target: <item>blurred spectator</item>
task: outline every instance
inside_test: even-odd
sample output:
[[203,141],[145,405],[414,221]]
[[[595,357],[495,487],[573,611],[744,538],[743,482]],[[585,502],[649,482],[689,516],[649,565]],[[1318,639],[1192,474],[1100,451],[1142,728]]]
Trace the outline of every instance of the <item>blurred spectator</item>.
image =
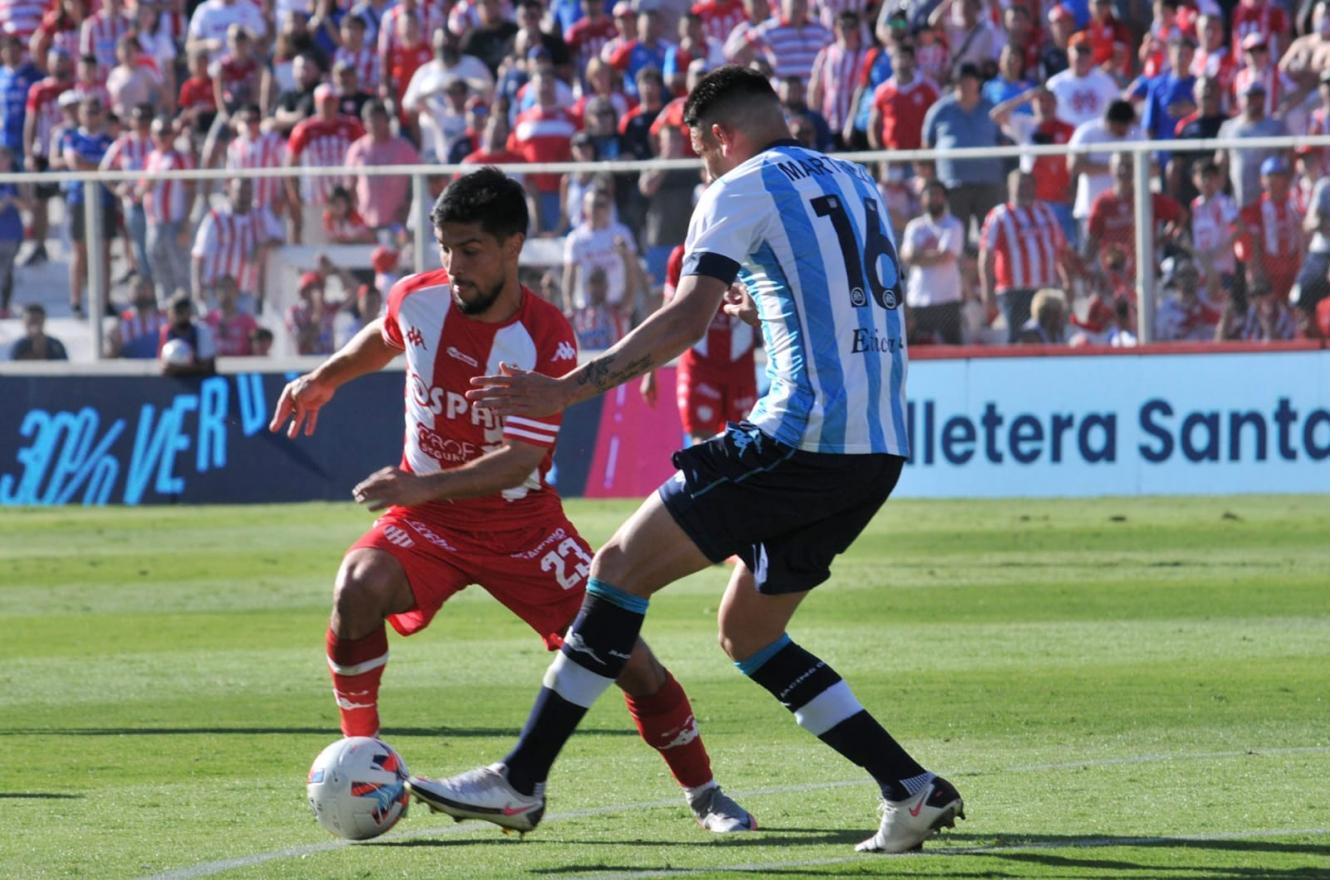
[[[1111,188],[1113,180],[1110,170],[1110,160],[1113,153],[1108,150],[1097,150],[1090,152],[1077,152],[1067,157],[1069,174],[1076,183],[1076,193],[1072,214],[1083,226],[1087,221],[1094,201],[1102,193]],[[1136,117],[1135,110],[1128,101],[1116,100],[1107,105],[1102,118],[1085,123],[1077,127],[1068,144],[1076,148],[1090,145],[1111,145],[1138,141],[1143,138],[1135,125]]]
[[1268,39],[1255,33],[1245,37],[1242,43],[1244,64],[1234,74],[1233,91],[1239,95],[1247,95],[1253,85],[1259,85],[1263,92],[1263,114],[1270,118],[1287,110],[1288,99],[1295,90],[1293,83],[1273,62]]
[[259,326],[251,335],[251,356],[262,357],[270,356],[271,350],[274,340],[273,333],[265,327]]
[[282,240],[281,226],[269,211],[255,206],[253,200],[253,183],[250,179],[238,177],[227,181],[227,197],[222,205],[214,207],[205,214],[198,228],[191,253],[191,291],[199,301],[209,301],[218,280],[228,276],[237,280],[241,292],[240,305],[243,310],[260,312],[262,253],[265,248]]
[[[101,277],[107,280],[105,299],[109,303],[110,255],[109,241],[117,226],[117,211],[114,197],[106,186],[78,181],[65,185],[65,201],[68,208],[70,237],[74,245],[70,275],[70,307],[76,316],[83,316],[83,289],[87,281],[88,262],[90,258],[100,259],[102,264]],[[62,146],[65,168],[76,171],[96,171],[113,140],[107,129],[105,106],[100,97],[90,96],[80,100],[78,114],[79,126],[63,135]],[[101,213],[102,236],[98,253],[90,256],[87,247],[86,213],[83,207],[87,189],[95,190]]]
[[[263,118],[258,104],[248,104],[241,108],[235,118],[237,136],[227,145],[225,165],[228,170],[276,168],[285,167],[288,163],[286,140],[273,131],[265,131],[262,126]],[[281,215],[285,211],[287,192],[283,179],[278,177],[253,177],[253,206]]]
[[103,107],[109,111],[110,105],[110,97],[105,85],[105,74],[93,55],[83,55],[77,59],[75,67],[75,80],[73,88],[80,100],[89,97],[94,97],[98,98]]
[[343,16],[339,26],[339,46],[334,50],[333,60],[334,66],[349,63],[356,70],[358,82],[367,88],[377,90],[382,81],[382,73],[379,57],[375,47],[370,44],[367,38],[368,33],[366,20],[360,16],[350,14]]
[[162,299],[168,299],[178,291],[190,291],[189,248],[191,229],[188,222],[195,196],[195,182],[158,178],[158,174],[194,168],[192,157],[175,148],[175,134],[167,117],[159,117],[151,123],[151,130],[154,147],[144,163],[145,178],[136,186],[136,192],[143,201],[147,230],[146,241],[151,273]]
[[371,265],[374,275],[373,286],[382,296],[391,291],[392,286],[402,277],[399,267],[400,253],[392,247],[381,245],[374,249],[371,255]]
[[486,65],[492,75],[497,75],[498,69],[507,51],[508,45],[518,30],[517,24],[503,16],[502,0],[478,0],[476,11],[479,23],[462,39],[461,50],[464,54],[476,57]]
[[1223,183],[1222,172],[1218,165],[1211,160],[1200,162],[1195,166],[1194,181],[1198,194],[1190,204],[1192,236],[1192,250],[1206,290],[1213,299],[1223,296],[1233,289],[1236,271],[1234,248],[1237,231],[1238,209],[1232,198],[1222,191]]
[[779,13],[756,27],[756,38],[761,51],[765,53],[774,73],[777,78],[796,77],[805,80],[811,75],[814,61],[819,51],[833,42],[834,37],[826,27],[808,17],[808,0],[780,0]]
[[297,350],[300,355],[321,354],[331,354],[335,349],[334,323],[341,304],[328,302],[326,295],[326,279],[332,275],[338,275],[345,291],[355,290],[354,284],[344,272],[333,265],[325,255],[319,259],[319,270],[302,273],[299,284],[299,302],[289,307],[286,317],[286,325],[295,340]]
[[564,40],[573,57],[573,63],[578,71],[586,71],[591,63],[598,60],[602,49],[617,32],[614,21],[609,15],[602,0],[588,0],[578,3],[579,8],[586,13],[563,32]]
[[94,57],[101,68],[108,69],[116,64],[119,44],[122,38],[129,35],[134,25],[134,20],[124,9],[121,0],[101,0],[99,9],[83,21],[80,30],[78,51],[80,55]]
[[[1178,120],[1174,137],[1179,140],[1213,139],[1218,136],[1219,130],[1228,118],[1222,111],[1223,97],[1219,81],[1208,76],[1197,79],[1194,89],[1198,109]],[[1166,171],[1165,191],[1182,201],[1189,201],[1195,197],[1198,191],[1194,185],[1194,169],[1198,163],[1209,158],[1206,154],[1193,151],[1179,151],[1172,156]]]
[[[686,238],[692,210],[694,192],[699,182],[698,172],[694,169],[652,170],[640,173],[639,188],[647,203],[642,239],[648,271],[654,284],[664,284],[666,264],[671,250]],[[676,159],[684,157],[683,135],[678,127],[665,125],[658,130],[659,159]]]
[[1061,345],[1067,343],[1066,332],[1068,310],[1062,291],[1054,288],[1044,288],[1034,294],[1029,307],[1031,317],[1017,330],[1013,341],[1025,344]]
[[570,319],[577,337],[579,350],[603,350],[609,348],[626,334],[628,325],[620,310],[611,306],[607,301],[608,281],[605,269],[598,266],[590,270],[586,279],[587,305],[574,309]]
[[[52,150],[52,134],[63,116],[57,101],[73,87],[73,64],[70,55],[62,49],[54,48],[48,53],[47,66],[50,75],[34,83],[28,91],[25,109],[22,157],[33,172],[41,172],[50,169],[53,160],[63,161],[59,149]],[[58,184],[34,184],[31,234],[36,244],[26,261],[26,265],[34,265],[47,260],[45,245],[48,232],[48,201],[59,193]]]
[[[414,48],[416,43],[422,43],[428,50],[434,31],[444,29],[446,7],[435,0],[399,0],[389,5],[381,17],[377,31],[377,44],[385,85],[391,83],[394,54],[406,44]],[[400,82],[398,93],[405,90],[407,82]],[[409,19],[413,22],[409,25],[405,22]]]
[[460,163],[468,155],[479,149],[483,131],[490,114],[490,106],[477,96],[472,96],[466,101],[465,118],[465,128],[461,134],[450,143],[448,156],[443,160],[450,164]]
[[1057,114],[1062,121],[1077,127],[1102,118],[1110,103],[1118,99],[1120,91],[1115,81],[1093,62],[1093,55],[1088,38],[1083,34],[1077,34],[1070,42],[1071,65],[1068,69],[1054,76],[1046,83],[1057,99]]
[[[990,147],[997,145],[999,130],[989,115],[993,108],[980,94],[980,72],[970,63],[961,67],[955,87],[951,93],[938,99],[926,113],[922,139],[929,148],[944,150],[959,148]],[[971,220],[980,225],[990,210],[1003,199],[1002,159],[986,158],[960,160],[941,157],[936,162],[937,176],[947,186],[951,210],[968,230]]]
[[46,311],[40,304],[30,303],[23,308],[24,337],[17,340],[12,344],[9,354],[11,360],[69,360],[64,345],[57,339],[45,334],[44,330]]
[[1089,39],[1094,64],[1116,74],[1128,74],[1131,60],[1130,54],[1119,50],[1136,45],[1136,41],[1130,29],[1116,17],[1114,0],[1091,0],[1091,21],[1083,32]]
[[639,71],[637,78],[637,90],[638,104],[619,120],[619,132],[623,138],[623,144],[632,158],[645,159],[653,157],[653,147],[650,130],[657,116],[664,108],[664,84],[659,69],[648,67]]
[[322,214],[323,229],[326,240],[335,244],[366,244],[376,242],[378,238],[374,231],[369,227],[358,209],[355,197],[351,191],[339,184],[330,192],[327,203]]
[[[1281,120],[1267,118],[1265,114],[1265,87],[1258,81],[1253,81],[1243,91],[1241,101],[1242,114],[1224,123],[1218,136],[1225,140],[1287,136],[1289,132]],[[1241,209],[1260,198],[1260,169],[1265,160],[1280,154],[1277,149],[1235,148],[1217,153],[1216,159],[1225,170],[1231,182],[1234,199]]]
[[1055,2],[1048,11],[1048,39],[1040,49],[1037,70],[1040,81],[1047,82],[1050,78],[1067,70],[1070,64],[1069,43],[1075,32],[1075,16],[1065,4]]
[[[612,180],[594,171],[585,169],[562,175],[560,202],[563,213],[557,230],[563,235],[583,221],[583,210],[585,194],[596,186],[604,190],[612,189]],[[590,135],[583,131],[573,135],[571,143],[573,161],[592,165],[598,160],[595,144]],[[617,210],[613,210],[611,218],[617,220]]]
[[1303,233],[1303,215],[1290,187],[1290,171],[1285,159],[1279,156],[1270,156],[1260,166],[1261,196],[1241,210],[1239,242],[1246,252],[1245,259],[1249,287],[1253,289],[1258,283],[1266,287],[1275,295],[1286,301],[1298,274],[1305,248]]
[[451,154],[457,142],[464,137],[467,127],[466,107],[470,98],[469,86],[465,80],[453,77],[449,80],[442,94],[425,102],[421,112],[412,118],[418,121],[420,142],[427,158],[440,162]]
[[545,30],[542,23],[545,11],[541,0],[519,0],[515,10],[515,19],[518,29],[512,40],[516,41],[519,35],[525,35],[525,42],[528,48],[542,48],[549,57],[561,78],[569,77],[572,72],[570,65],[570,55],[561,34]]
[[703,0],[691,6],[691,11],[699,16],[709,36],[723,44],[733,30],[746,20],[743,3],[738,0]]
[[995,69],[995,63],[1004,41],[1004,36],[993,20],[985,16],[981,0],[944,0],[929,14],[928,23],[931,28],[942,28],[945,44],[948,48],[948,80],[956,80],[962,76],[962,68],[968,64],[983,74],[991,74]]
[[724,59],[720,42],[708,36],[700,16],[687,10],[680,18],[678,25],[679,42],[667,49],[661,70],[669,93],[678,96],[687,95],[685,83],[690,65],[696,61],[701,61],[708,70],[724,64]]
[[758,29],[771,18],[771,8],[768,0],[741,0],[745,18],[734,26],[723,39],[722,50],[726,60],[731,64],[747,65],[761,53],[762,43]]
[[616,84],[614,71],[607,63],[597,58],[590,61],[586,66],[584,82],[580,95],[571,109],[572,114],[579,125],[585,127],[589,103],[599,98],[603,98],[609,102],[616,121],[627,113],[630,105],[626,97]]
[[4,34],[0,39],[0,143],[20,165],[24,155],[25,143],[24,134],[28,96],[33,85],[42,79],[42,72],[32,61],[26,59],[22,42],[15,34]]
[[113,358],[152,359],[156,357],[162,329],[169,321],[159,308],[153,285],[148,278],[140,276],[133,282],[133,296],[131,308],[124,310],[118,317],[107,338],[108,356]]
[[1290,299],[1313,325],[1319,305],[1330,299],[1330,177],[1324,176],[1317,180],[1307,204],[1303,228],[1305,234],[1310,235],[1310,242]]
[[[169,323],[161,326],[157,356],[162,359],[161,367],[164,375],[173,376],[210,374],[215,372],[216,343],[212,330],[206,323],[193,321],[194,311],[193,302],[188,294],[180,293],[171,300],[168,313]],[[180,340],[188,346],[189,358],[182,362],[176,362],[162,357],[167,345],[174,340]]]
[[1196,76],[1213,80],[1218,84],[1223,104],[1227,108],[1240,56],[1225,43],[1225,26],[1222,14],[1216,10],[1202,15],[1197,19],[1198,49],[1193,59],[1191,72]]
[[[571,230],[564,242],[563,308],[567,314],[589,303],[587,280],[592,270],[598,267],[605,271],[608,285],[606,295],[608,304],[629,314],[632,306],[629,271],[626,265],[636,263],[632,230],[611,219],[612,200],[603,190],[593,189],[584,195],[584,221]],[[632,259],[621,256],[620,249],[625,249]]]
[[[151,128],[154,113],[152,104],[137,104],[128,115],[129,125],[111,145],[102,160],[102,170],[137,171],[143,170],[153,147]],[[148,254],[147,235],[147,220],[142,198],[135,181],[127,180],[113,185],[115,191],[121,198],[122,215],[126,232],[132,245],[133,261],[137,274],[152,281],[152,270]]]
[[[352,143],[346,152],[345,164],[351,167],[366,167],[420,164],[420,156],[407,140],[392,133],[387,106],[378,100],[366,104],[362,117],[368,132]],[[403,226],[411,206],[411,179],[404,175],[374,176],[360,175],[355,178],[356,203],[366,225],[372,230],[389,229]]]
[[1160,342],[1181,341],[1206,341],[1214,339],[1222,313],[1199,295],[1201,274],[1190,260],[1176,258],[1166,258],[1158,287],[1165,295],[1157,305],[1156,314],[1155,339]]
[[661,110],[651,124],[649,131],[652,138],[657,138],[662,127],[672,126],[678,129],[682,137],[683,156],[696,159],[696,153],[692,150],[691,136],[687,125],[683,121],[684,110],[688,96],[709,70],[705,61],[696,58],[689,64],[685,79],[685,87],[682,94],[671,99]]
[[[312,117],[316,111],[316,91],[320,84],[321,72],[317,62],[312,56],[298,55],[293,59],[291,70],[294,82],[291,88],[282,90],[278,95],[275,107],[271,115],[271,125],[273,130],[282,135],[288,135],[296,125]],[[264,89],[265,96],[260,102],[260,106],[268,106],[271,93],[275,87],[270,78]]]
[[550,269],[542,273],[537,290],[542,299],[559,307],[563,301],[563,296],[560,287],[560,274],[554,269]]
[[1292,80],[1297,89],[1298,94],[1305,97],[1316,90],[1319,78],[1323,72],[1330,69],[1330,2],[1326,0],[1317,0],[1313,8],[1312,21],[1312,30],[1294,40],[1278,62],[1278,69]]
[[216,283],[217,307],[207,315],[206,321],[215,338],[217,354],[224,357],[249,356],[253,354],[252,336],[259,327],[253,316],[238,309],[239,290],[235,278],[223,275]]
[[[296,125],[291,134],[288,144],[289,163],[306,168],[336,167],[343,165],[350,145],[365,134],[359,120],[338,114],[337,96],[330,85],[322,84],[315,89],[316,115]],[[317,244],[323,241],[322,210],[333,187],[347,184],[346,179],[339,175],[322,175],[287,179],[292,211],[292,243]]]
[[268,27],[263,13],[258,5],[250,0],[207,0],[196,7],[190,19],[186,47],[191,56],[196,49],[207,51],[209,61],[216,60],[226,50],[226,37],[231,25],[237,24],[244,28],[254,40],[264,41],[268,35]]
[[401,14],[395,17],[396,38],[388,43],[381,57],[383,67],[384,87],[397,106],[403,108],[405,94],[415,73],[432,59],[434,52],[426,38],[426,33],[421,24],[420,17],[416,12],[405,10],[404,5],[398,5],[389,10],[389,15],[400,10]]
[[1064,289],[1071,289],[1066,267],[1067,246],[1061,225],[1052,210],[1035,199],[1035,181],[1033,175],[1016,169],[1007,175],[1007,201],[993,208],[985,218],[981,234],[979,258],[981,293],[985,308],[990,315],[1000,308],[1006,320],[1010,342],[1014,342],[1031,314],[1031,301],[1037,289],[1057,285]]
[[[981,93],[986,101],[995,106],[1024,93],[1034,85],[1025,78],[1025,64],[1022,50],[1008,43],[1001,50],[998,61],[998,76],[988,80],[983,86]],[[1028,114],[1030,110],[1022,108],[1017,111]]]
[[1249,297],[1250,303],[1245,314],[1238,314],[1236,326],[1230,324],[1228,337],[1248,341],[1286,341],[1294,339],[1297,334],[1297,321],[1285,298],[1264,283],[1258,282],[1251,290]]
[[924,192],[924,213],[908,222],[901,238],[900,258],[907,265],[906,300],[911,331],[908,342],[939,342],[949,344],[961,344],[961,305],[963,299],[959,264],[967,235],[959,220],[949,212],[946,186],[934,179],[926,185]]
[[863,44],[863,26],[857,13],[847,9],[837,16],[834,29],[835,41],[822,49],[814,60],[809,87],[809,103],[822,114],[834,133],[839,146],[846,146],[843,134],[852,116],[851,100],[868,50]]
[[617,48],[607,60],[611,67],[622,74],[626,91],[630,98],[641,99],[637,78],[640,71],[651,68],[659,72],[664,69],[667,52],[675,45],[663,38],[661,16],[654,0],[639,3],[636,22],[635,38]]
[[[1131,153],[1113,153],[1110,163],[1111,187],[1095,199],[1088,218],[1085,251],[1087,265],[1103,270],[1106,263],[1128,280],[1135,277],[1136,252],[1135,247],[1135,201],[1138,196],[1134,184],[1134,161]],[[1156,253],[1162,253],[1164,240],[1177,237],[1186,221],[1185,210],[1169,196],[1152,192],[1147,194],[1151,200],[1150,214]]]
[[434,31],[432,39],[434,58],[415,70],[402,99],[402,107],[409,114],[429,112],[431,103],[441,102],[450,83],[461,78],[467,85],[471,93],[488,102],[493,89],[494,79],[486,65],[474,56],[462,54],[456,37],[442,30]]
[[939,98],[939,90],[934,82],[916,74],[914,49],[906,43],[895,48],[892,53],[894,74],[880,85],[874,94],[867,130],[869,146],[875,149],[919,149],[922,145],[924,122],[929,110]]
[[[1045,86],[1037,86],[993,108],[992,118],[1015,144],[1029,145],[1067,144],[1076,129],[1056,117],[1056,98]],[[1073,218],[1071,200],[1073,192],[1069,170],[1065,158],[1060,156],[1025,156],[1020,158],[1020,170],[1032,175],[1035,181],[1035,198],[1049,207],[1057,218],[1067,240],[1072,243],[1078,240],[1078,231]],[[1033,114],[1013,112],[1026,104],[1034,108]]]
[[209,73],[209,56],[205,50],[199,49],[189,55],[189,76],[181,84],[177,103],[180,122],[190,130],[195,140],[201,141],[211,129],[217,112],[216,96],[212,78]]
[[[20,209],[28,206],[28,200],[21,195],[18,185],[10,183],[0,184],[0,318],[9,318],[13,289],[13,271],[18,251],[23,241],[24,231]],[[7,147],[0,146],[0,174],[16,171],[13,155]]]
[[[1129,98],[1143,100],[1142,130],[1149,140],[1170,140],[1174,138],[1180,120],[1196,110],[1195,84],[1197,80],[1190,72],[1195,46],[1191,38],[1179,32],[1169,37],[1167,45],[1168,67],[1166,71],[1150,78],[1141,77],[1126,91]],[[1170,154],[1161,151],[1155,155],[1162,169],[1169,162]]]
[[[537,105],[519,114],[508,141],[508,149],[521,155],[526,161],[534,163],[567,161],[571,155],[571,139],[577,128],[567,110],[556,102],[556,79],[552,74],[540,72],[531,80],[536,89]],[[560,174],[541,173],[529,175],[528,184],[535,195],[538,211],[534,219],[535,232],[548,232],[556,229],[560,215],[559,196]]]
[[780,79],[777,86],[777,92],[787,120],[801,119],[806,121],[814,134],[812,148],[822,152],[829,152],[833,149],[832,138],[832,131],[827,121],[821,114],[809,107],[805,99],[804,80],[796,76],[787,76]]
[[1269,44],[1272,53],[1276,53],[1287,44],[1286,36],[1289,32],[1289,21],[1284,9],[1265,0],[1241,0],[1238,4],[1231,8],[1230,25],[1235,56],[1249,38],[1256,37]]
[[227,49],[209,66],[209,74],[213,81],[214,101],[222,119],[227,120],[242,107],[260,99],[262,81],[265,68],[256,54],[252,38],[242,26],[234,24],[227,30]]
[[338,95],[339,114],[360,119],[366,104],[376,99],[375,95],[362,89],[355,66],[349,62],[343,61],[334,65],[333,73],[334,87]]
[[383,298],[379,288],[369,284],[360,284],[356,290],[354,301],[345,308],[339,311],[338,319],[335,323],[335,344],[338,349],[345,345],[368,324],[381,316],[383,309]]
[[131,32],[122,36],[116,48],[116,64],[110,71],[106,84],[113,111],[120,119],[127,119],[132,107],[142,104],[158,105],[161,100],[161,85],[158,77],[142,63],[137,36]]

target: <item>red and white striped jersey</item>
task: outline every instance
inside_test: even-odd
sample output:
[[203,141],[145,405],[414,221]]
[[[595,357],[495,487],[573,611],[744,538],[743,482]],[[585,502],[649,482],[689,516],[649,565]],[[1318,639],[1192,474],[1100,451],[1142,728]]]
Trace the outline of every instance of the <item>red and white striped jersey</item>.
[[1233,53],[1240,63],[1243,58],[1241,44],[1246,37],[1252,34],[1258,34],[1264,38],[1269,48],[1270,58],[1274,60],[1279,58],[1285,46],[1281,45],[1281,37],[1288,29],[1287,15],[1283,9],[1268,0],[1257,0],[1253,4],[1239,3],[1231,10],[1230,19]]
[[1225,194],[1219,193],[1207,200],[1202,196],[1195,197],[1190,204],[1193,249],[1198,254],[1213,254],[1212,265],[1215,271],[1231,274],[1237,269],[1232,247],[1236,234],[1236,222],[1238,218],[1238,209],[1232,198]]
[[[508,149],[522,155],[527,162],[535,163],[568,161],[571,157],[571,139],[577,130],[577,125],[570,113],[562,107],[556,107],[550,110],[535,106],[518,114],[507,144]],[[542,192],[559,191],[560,174],[531,174],[530,179],[533,186]]]
[[850,103],[858,81],[858,75],[867,52],[866,48],[851,50],[837,42],[823,48],[814,59],[810,83],[810,93],[812,83],[820,84],[822,95],[821,105],[814,108],[822,114],[833,132],[841,132],[851,111]]
[[592,59],[599,58],[606,44],[617,35],[617,29],[612,19],[606,17],[594,23],[588,18],[584,17],[570,27],[564,35],[565,42],[577,60],[577,69],[584,71],[587,65]]
[[1259,236],[1263,261],[1268,271],[1283,261],[1290,263],[1295,267],[1301,264],[1306,251],[1303,233],[1303,215],[1298,206],[1296,196],[1291,191],[1283,201],[1274,201],[1268,193],[1263,193],[1258,201],[1242,209],[1241,216],[1252,235]]
[[[349,116],[340,116],[330,121],[325,121],[317,117],[306,119],[295,126],[288,142],[289,162],[305,168],[343,166],[349,145],[365,133],[360,122]],[[307,204],[321,206],[325,204],[332,189],[339,185],[350,186],[350,179],[343,175],[311,176],[300,179],[302,200]]]
[[54,128],[61,123],[62,116],[56,100],[73,86],[73,82],[61,82],[49,76],[30,86],[26,104],[26,114],[35,119],[35,134],[31,153],[37,156],[46,156]]
[[1260,81],[1265,87],[1265,113],[1268,118],[1276,117],[1276,110],[1288,95],[1296,91],[1296,86],[1289,77],[1272,64],[1266,70],[1258,74],[1250,67],[1244,67],[1237,71],[1233,78],[1233,96],[1240,96],[1253,81]]
[[800,26],[792,25],[774,17],[758,26],[755,33],[759,43],[766,52],[775,77],[798,76],[805,79],[809,77],[815,57],[820,50],[833,42],[833,34],[821,25],[811,20]]
[[1048,204],[1036,202],[1030,206],[1023,208],[1011,203],[1004,203],[994,208],[985,219],[981,235],[981,248],[995,252],[995,273],[997,290],[1038,288],[1059,285],[1057,270],[1058,258],[1066,244],[1061,226]]
[[[431,0],[421,0],[413,5],[420,24],[420,32],[426,45],[432,45],[432,35],[436,29],[444,29],[446,22],[446,14],[442,3]],[[406,3],[399,2],[384,13],[381,19],[378,34],[378,51],[382,56],[398,47],[400,40],[397,32],[399,19],[406,9]]]
[[202,259],[201,282],[206,288],[214,285],[218,279],[228,276],[236,279],[242,292],[256,292],[258,281],[258,266],[255,258],[258,245],[274,238],[280,238],[281,227],[268,211],[256,208],[243,215],[235,214],[228,208],[210,210],[200,224],[191,253],[193,257]]
[[103,71],[108,71],[116,65],[115,49],[118,41],[134,29],[134,18],[121,14],[113,14],[108,10],[102,10],[84,20],[80,29],[78,45],[80,55],[94,55]]
[[473,377],[497,373],[501,362],[553,376],[563,375],[577,365],[576,341],[570,324],[557,308],[523,287],[521,305],[513,316],[499,324],[475,320],[456,307],[445,269],[408,276],[395,284],[389,293],[383,325],[383,340],[406,355],[405,425],[402,469],[416,474],[430,474],[461,466],[509,443],[524,443],[548,450],[540,464],[521,485],[492,496],[422,505],[440,522],[471,530],[516,528],[561,509],[559,497],[546,481],[562,416],[498,418],[488,410],[473,407],[464,396]]
[[355,68],[360,86],[366,91],[374,92],[381,82],[380,55],[371,47],[367,45],[355,52],[339,46],[334,55],[334,67],[345,61],[350,62]]
[[[749,324],[724,312],[723,308],[718,308],[704,336],[681,356],[681,365],[690,370],[692,375],[713,376],[744,375],[753,376],[756,333]],[[683,245],[678,245],[671,252],[667,261],[665,283],[663,289],[663,301],[668,303],[673,297],[681,278],[685,249]]]
[[3,24],[6,34],[12,33],[20,38],[26,46],[30,37],[38,28],[45,13],[47,4],[41,0],[0,0],[0,20]]
[[[112,144],[102,160],[101,168],[105,170],[134,171],[142,170],[145,166],[148,156],[153,150],[152,138],[145,136],[141,137],[131,130],[121,135]],[[125,202],[130,203],[138,201],[137,197],[129,197]]]
[[737,0],[708,0],[692,5],[691,11],[701,17],[706,35],[723,43],[730,36],[731,32],[748,19],[741,3]]
[[[280,135],[270,131],[260,133],[258,137],[251,139],[242,133],[228,144],[226,152],[226,167],[230,170],[283,167],[288,164],[287,143]],[[284,179],[277,177],[254,177],[253,182],[253,199],[255,207],[270,208],[277,202]]]
[[[153,182],[144,200],[145,213],[149,223],[175,223],[187,220],[190,207],[186,182],[178,179],[158,179]],[[166,151],[154,150],[149,154],[144,169],[147,179],[152,180],[157,175],[163,172],[190,169],[195,166],[191,157],[175,149]]]

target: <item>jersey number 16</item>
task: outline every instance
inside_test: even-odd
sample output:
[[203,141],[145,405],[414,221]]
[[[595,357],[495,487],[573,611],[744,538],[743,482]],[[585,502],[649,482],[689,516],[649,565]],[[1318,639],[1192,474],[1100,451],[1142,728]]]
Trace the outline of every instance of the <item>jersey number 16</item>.
[[[864,291],[866,267],[867,284],[876,303],[884,309],[897,309],[899,301],[895,285],[899,279],[898,259],[890,240],[882,231],[882,223],[877,202],[871,199],[865,200],[865,234],[862,254],[852,227],[850,218],[840,196],[824,195],[810,200],[816,216],[829,218],[836,233],[844,260],[850,287],[851,304],[856,308],[868,305]],[[884,269],[891,274],[887,280],[882,277]],[[882,265],[884,257],[887,265]]]

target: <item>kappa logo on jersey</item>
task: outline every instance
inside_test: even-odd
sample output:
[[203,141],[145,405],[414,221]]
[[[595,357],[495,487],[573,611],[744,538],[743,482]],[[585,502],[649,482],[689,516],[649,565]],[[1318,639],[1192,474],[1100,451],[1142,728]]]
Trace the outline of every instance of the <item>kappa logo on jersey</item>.
[[395,525],[388,525],[383,529],[383,533],[386,539],[394,545],[404,549],[410,548],[414,546],[414,541],[404,530]]
[[445,350],[449,356],[474,368],[479,368],[478,362],[473,358],[458,349],[454,346],[450,346]]
[[568,341],[560,341],[553,356],[552,360],[556,361],[565,360],[576,360],[576,350]]
[[415,347],[426,348],[423,335],[419,328],[413,327],[406,333],[406,338],[409,343]]

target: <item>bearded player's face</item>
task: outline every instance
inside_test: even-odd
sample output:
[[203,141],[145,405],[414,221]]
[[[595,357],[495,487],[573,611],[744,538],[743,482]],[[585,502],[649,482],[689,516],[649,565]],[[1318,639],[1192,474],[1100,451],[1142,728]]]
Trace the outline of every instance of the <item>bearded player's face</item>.
[[483,230],[479,224],[448,223],[436,229],[436,239],[440,248],[442,265],[449,274],[454,301],[464,314],[481,316],[490,309],[498,299],[511,272],[516,272],[516,255],[520,250],[520,236],[512,236],[510,240],[502,241]]

